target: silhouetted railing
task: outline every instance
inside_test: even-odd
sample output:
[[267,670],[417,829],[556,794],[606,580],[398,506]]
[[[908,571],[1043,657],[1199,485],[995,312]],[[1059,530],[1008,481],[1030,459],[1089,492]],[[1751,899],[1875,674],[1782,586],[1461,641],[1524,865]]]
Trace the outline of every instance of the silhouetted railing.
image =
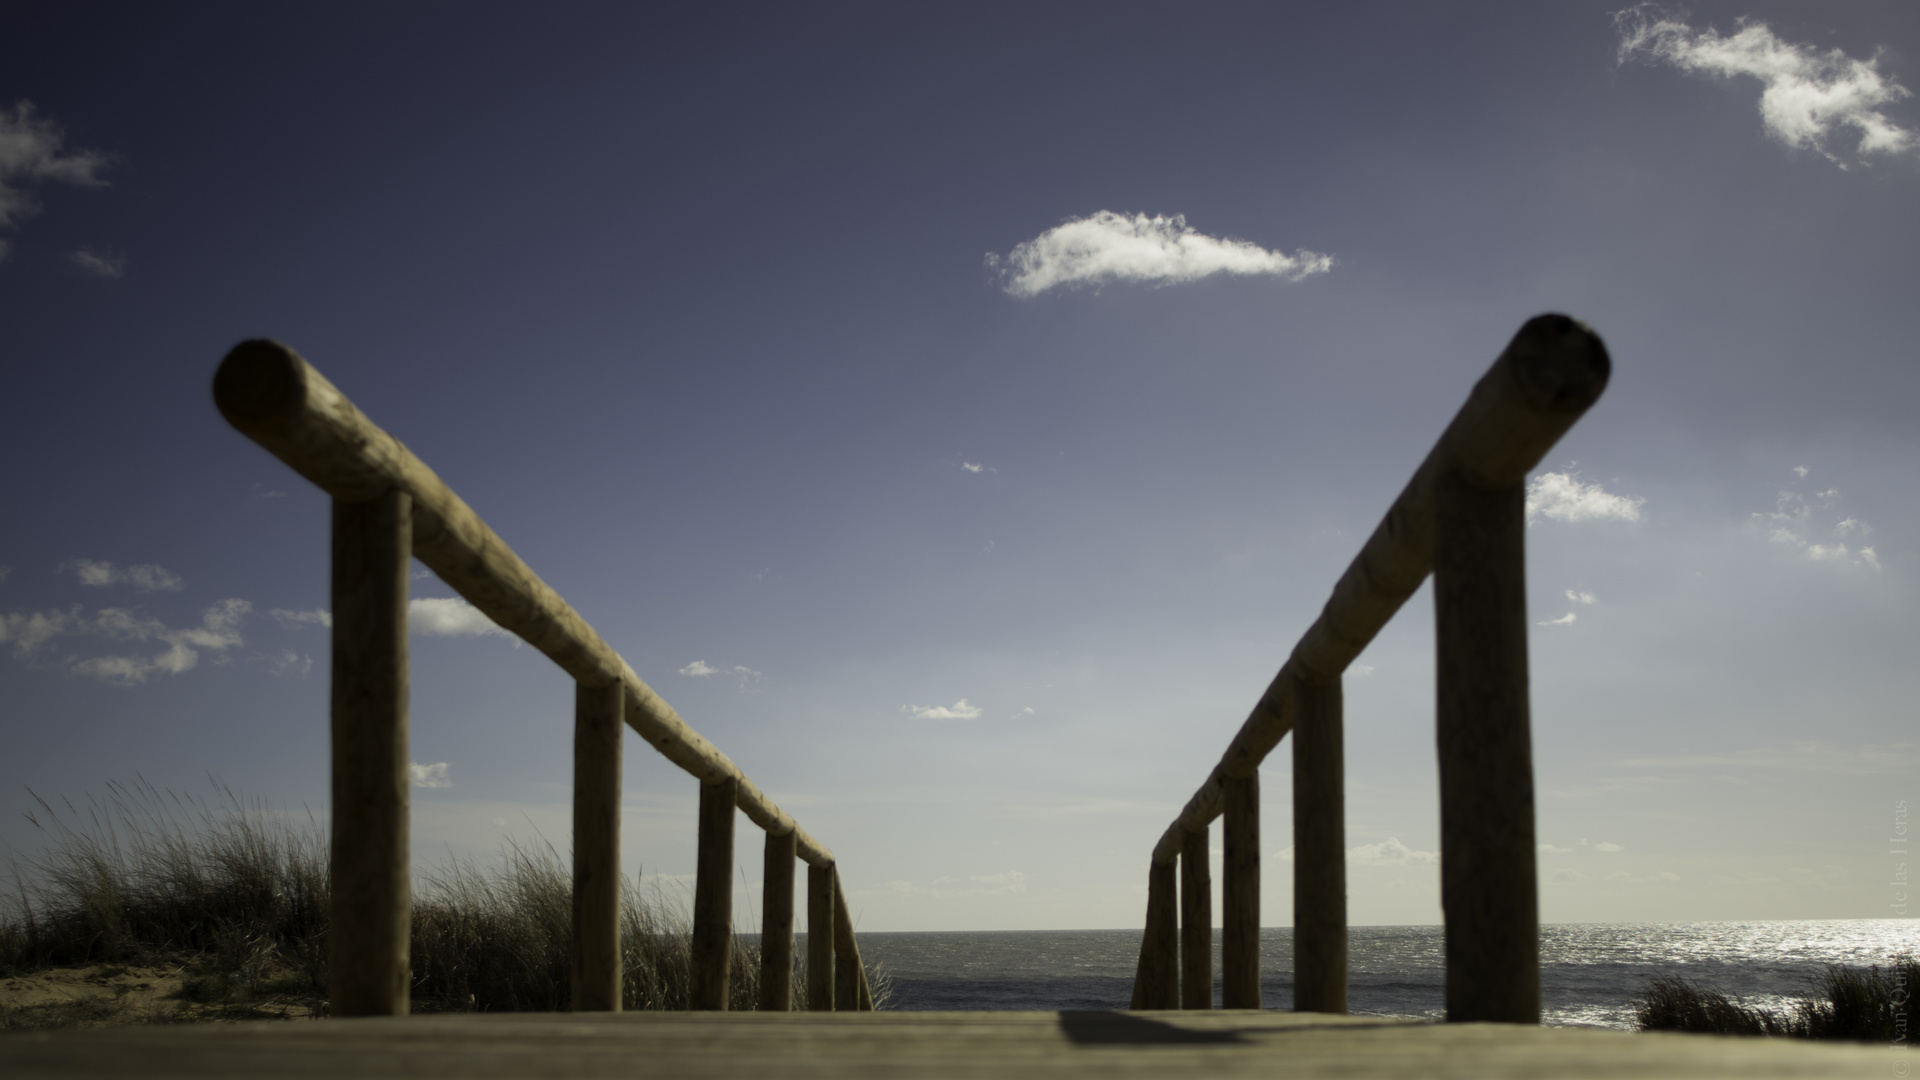
[[1212,772],[1158,842],[1151,861],[1146,927],[1132,998],[1133,1009],[1212,1008],[1213,986],[1208,834],[1212,820],[1224,814],[1223,1006],[1260,1007],[1258,936],[1260,903],[1258,767],[1287,732],[1293,731],[1295,1009],[1342,1013],[1348,1008],[1341,678],[1345,670],[1426,578],[1434,573],[1442,889],[1449,1021],[1539,1022],[1537,881],[1529,709],[1524,547],[1525,475],[1598,398],[1610,377],[1610,359],[1600,339],[1586,326],[1562,315],[1542,315],[1528,321],[1480,381],[1334,589],[1321,615],[1302,637]]
[[252,340],[234,347],[213,380],[216,403],[226,420],[332,496],[332,821],[329,1004],[332,1015],[402,1015],[408,1012],[410,904],[407,602],[410,558],[417,557],[478,610],[546,655],[575,679],[572,1008],[617,1012],[621,999],[618,844],[623,722],[701,783],[697,877],[694,897],[691,1004],[694,1009],[724,1010],[730,984],[734,809],[738,808],[767,833],[760,1009],[791,1010],[795,857],[808,863],[808,1007],[817,1010],[873,1008],[833,854],[762,793],[726,756],[685,723],[579,615],[532,571],[438,476],[392,436],[370,422],[345,396],[292,350],[274,341]]

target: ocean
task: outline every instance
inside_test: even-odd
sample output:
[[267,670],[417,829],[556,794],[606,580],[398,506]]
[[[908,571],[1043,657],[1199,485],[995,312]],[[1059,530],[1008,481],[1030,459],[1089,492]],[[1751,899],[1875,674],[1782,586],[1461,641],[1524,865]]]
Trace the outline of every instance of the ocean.
[[[1881,965],[1895,952],[1920,953],[1920,920],[1879,920],[1547,925],[1541,928],[1543,1017],[1544,1023],[1632,1029],[1634,1005],[1651,980],[1671,974],[1758,1006],[1777,1008],[1795,999],[1828,964]],[[905,1010],[1096,1010],[1128,1007],[1141,930],[860,933],[862,959],[879,964],[892,981],[890,1008]],[[1352,927],[1349,940],[1350,1009],[1353,1013],[1438,1019],[1444,1016],[1444,957],[1440,926]],[[1292,929],[1270,927],[1261,934],[1263,1005],[1271,1010],[1292,1008]]]

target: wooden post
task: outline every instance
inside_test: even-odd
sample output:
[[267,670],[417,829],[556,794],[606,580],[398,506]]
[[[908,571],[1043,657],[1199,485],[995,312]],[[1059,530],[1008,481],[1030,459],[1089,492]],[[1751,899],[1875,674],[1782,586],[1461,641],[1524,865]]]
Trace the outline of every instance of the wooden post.
[[573,921],[571,1004],[572,1011],[620,1011],[622,978],[619,939],[620,899],[619,852],[624,687],[617,681],[598,686],[576,683],[575,706],[573,819]]
[[872,999],[859,954],[843,886],[835,868],[832,872],[834,899],[834,982],[835,1008],[844,1011],[872,1011]]
[[764,853],[760,987],[759,1009],[763,1011],[792,1011],[792,1003],[796,845],[794,832],[782,835],[766,834]]
[[1533,786],[1531,762],[1524,551],[1524,490],[1520,483],[1484,490],[1451,471],[1439,477],[1435,501],[1434,597],[1437,658],[1437,736],[1440,780],[1442,900],[1445,930],[1447,1020],[1539,1023],[1538,921]]
[[1222,1007],[1229,1009],[1260,1009],[1261,1003],[1259,934],[1260,926],[1259,783],[1257,772],[1245,778],[1228,778],[1224,786],[1224,833],[1222,937]]
[[738,779],[730,778],[700,786],[698,845],[692,933],[689,1008],[698,1011],[726,1011],[729,1005],[732,946],[732,882],[735,814]]
[[406,1015],[409,1011],[410,880],[407,601],[411,554],[411,501],[406,493],[393,491],[365,502],[334,501],[332,514],[331,827],[331,900],[328,977],[329,1013],[335,1016]]
[[1324,684],[1294,680],[1293,774],[1294,882],[1294,974],[1296,1011],[1345,1014],[1348,1010],[1347,913],[1344,837],[1343,694],[1339,680]]
[[1204,828],[1199,831],[1186,833],[1181,854],[1181,922],[1182,980],[1181,1009],[1206,1010],[1213,1008],[1213,984],[1209,830]]
[[1179,944],[1176,872],[1176,863],[1150,863],[1146,923],[1131,1005],[1133,1009],[1166,1010],[1179,1008]]
[[808,981],[808,1009],[812,1011],[834,1011],[834,973],[835,959],[834,938],[836,875],[833,868],[808,865],[807,935]]

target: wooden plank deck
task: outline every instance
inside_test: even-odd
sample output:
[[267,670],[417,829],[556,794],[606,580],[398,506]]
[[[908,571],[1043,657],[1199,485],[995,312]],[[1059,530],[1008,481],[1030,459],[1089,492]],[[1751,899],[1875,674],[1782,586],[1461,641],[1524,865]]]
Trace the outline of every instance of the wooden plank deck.
[[117,1028],[0,1034],[0,1075],[15,1080],[43,1077],[428,1077],[865,1078],[1076,1078],[1176,1077],[1185,1080],[1248,1077],[1511,1078],[1890,1077],[1907,1055],[1885,1047],[1807,1043],[1784,1040],[1476,1024],[1445,1025],[1275,1012],[1201,1012],[743,1013],[502,1014]]

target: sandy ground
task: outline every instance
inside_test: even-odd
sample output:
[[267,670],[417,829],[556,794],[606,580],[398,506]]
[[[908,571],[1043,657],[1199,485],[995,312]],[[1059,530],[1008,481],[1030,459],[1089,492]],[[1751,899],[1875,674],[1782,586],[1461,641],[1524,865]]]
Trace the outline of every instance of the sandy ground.
[[210,1003],[183,998],[193,974],[186,963],[134,964],[103,963],[79,967],[52,968],[0,978],[0,1029],[90,1026],[109,1024],[203,1022],[227,1020],[313,1017],[321,1004],[317,995],[245,993],[237,986],[213,996],[202,990],[196,997],[220,996],[227,1000]]

